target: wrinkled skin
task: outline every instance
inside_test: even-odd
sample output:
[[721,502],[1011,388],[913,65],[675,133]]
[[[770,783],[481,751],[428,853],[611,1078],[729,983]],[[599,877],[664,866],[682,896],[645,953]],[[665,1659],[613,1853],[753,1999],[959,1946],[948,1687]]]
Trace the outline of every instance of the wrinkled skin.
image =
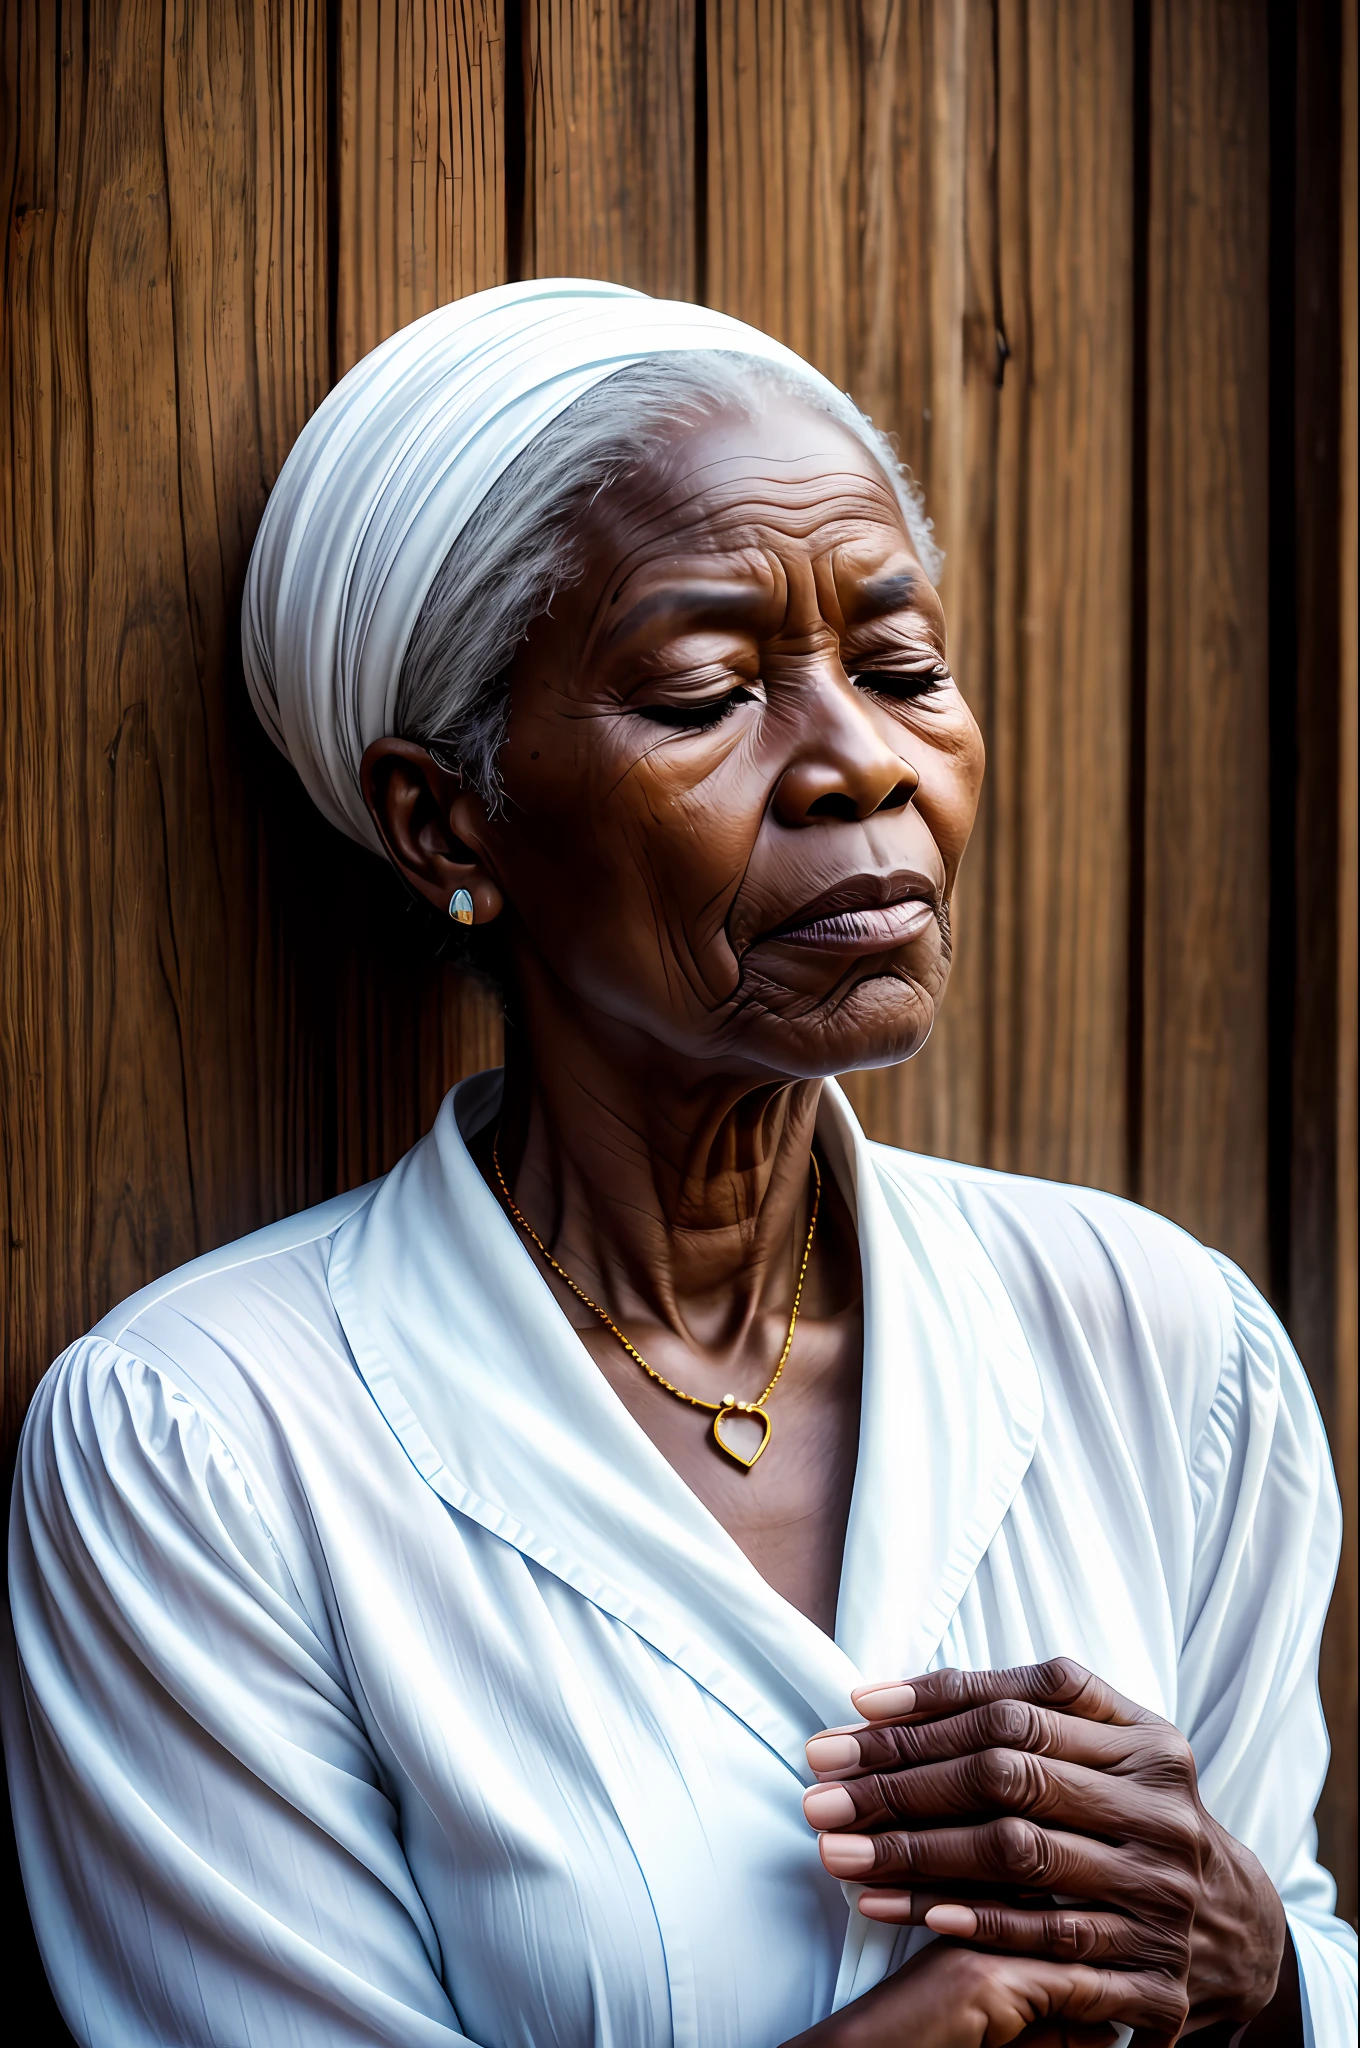
[[[926,1040],[949,974],[951,897],[977,806],[984,757],[978,730],[947,667],[942,606],[906,534],[894,493],[868,453],[829,419],[772,395],[754,420],[727,414],[674,436],[664,455],[598,497],[581,523],[586,573],[532,629],[514,667],[498,812],[413,743],[383,739],[364,756],[364,793],[395,865],[442,912],[457,887],[470,890],[478,923],[501,922],[512,1016],[498,1152],[516,1202],[560,1260],[661,1374],[706,1400],[759,1394],[781,1350],[809,1214],[811,1145],[822,1078],[909,1058]],[[1030,1909],[994,1852],[998,1778],[986,1761],[951,1779],[946,1813],[925,1814],[920,1772],[940,1767],[910,1745],[959,1740],[955,1701],[924,1691],[909,1725],[843,1775],[841,1820],[815,1819],[825,1845],[868,1834],[876,1860],[867,1911],[912,1918],[903,1887],[985,1900],[906,1969],[802,2038],[805,2048],[996,2047],[1012,2038],[1104,2044],[1119,2021],[1171,2036],[1183,2017],[1250,2019],[1270,1997],[1284,1939],[1280,1903],[1250,1853],[1217,1830],[1211,1854],[1178,1863],[1150,1957],[1124,1948],[1103,1961],[1062,1932],[1071,1916]],[[551,1276],[562,1306],[620,1399],[775,1588],[831,1630],[857,1451],[862,1319],[858,1256],[851,1220],[828,1174],[795,1344],[775,1399],[770,1447],[748,1473],[716,1451],[704,1416],[648,1381],[589,1310]],[[1190,1839],[1206,1820],[1185,1754],[1151,1803],[1135,1795],[1127,1757],[1102,1723],[1095,1748],[1050,1749],[1041,1769],[1068,1769],[1062,1804],[1023,1823],[1094,1842],[1119,1802],[1120,1834],[1099,1852],[1098,1898],[1139,1922],[1137,1878],[1169,1837]],[[954,1838],[950,1868],[897,1822],[949,1818]],[[1228,1916],[1238,1928],[1240,1965],[1194,1933]],[[473,1148],[492,1187],[491,1134]],[[978,1757],[1003,1746],[978,1722]]]
[[[1191,1749],[1176,1727],[1123,1697],[1070,1659],[1004,1672],[945,1671],[856,1695],[866,1724],[813,1737],[807,1755],[820,1783],[804,1796],[805,1815],[822,1832],[822,1858],[832,1874],[873,1885],[861,1908],[871,1919],[918,1924],[995,1949],[1090,1966],[1100,1976],[1121,1969],[1143,2000],[1142,2027],[1174,2036],[1183,2026],[1252,2020],[1272,1999],[1286,1936],[1282,1907],[1259,1864],[1202,1807]],[[1018,1890],[1066,1900],[1018,1906]]]

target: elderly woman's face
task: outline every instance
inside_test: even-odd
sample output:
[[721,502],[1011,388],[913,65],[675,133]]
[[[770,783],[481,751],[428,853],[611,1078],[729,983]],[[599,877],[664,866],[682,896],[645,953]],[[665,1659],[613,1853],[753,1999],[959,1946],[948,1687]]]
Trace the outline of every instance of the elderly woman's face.
[[754,421],[731,415],[677,436],[663,458],[597,500],[584,527],[588,572],[533,629],[513,670],[508,738],[501,761],[506,807],[477,834],[504,892],[515,951],[536,953],[558,981],[609,1016],[629,1023],[677,1052],[769,1074],[817,1076],[901,1059],[924,1043],[949,972],[949,896],[975,814],[984,757],[979,732],[947,668],[942,606],[908,538],[893,491],[863,446],[826,417],[775,395]]

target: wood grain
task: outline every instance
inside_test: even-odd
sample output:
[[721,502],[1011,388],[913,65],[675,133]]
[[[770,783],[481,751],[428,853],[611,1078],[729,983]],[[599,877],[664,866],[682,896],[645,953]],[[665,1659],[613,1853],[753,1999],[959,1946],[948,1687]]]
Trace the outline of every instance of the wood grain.
[[984,889],[988,919],[988,1158],[996,1165],[1120,1189],[1128,1183],[1126,1095],[1133,261],[1131,190],[1133,129],[1131,24],[1127,11],[1066,0],[1030,0],[1028,7],[998,10],[997,229],[1001,329],[1009,352],[1000,393],[996,489],[995,676],[990,724],[992,848]]
[[1268,645],[1268,200],[1266,10],[1254,0],[1156,0],[1152,14],[1149,261],[1147,764],[1141,1197],[1224,1251],[1267,1288],[1271,1282],[1267,1219],[1267,983],[1270,889]]
[[[506,280],[505,96],[503,0],[342,0],[336,30],[334,305],[336,375],[401,326],[452,299]],[[433,921],[408,901],[392,874],[365,852],[314,822],[304,799],[300,820],[288,776],[270,815],[288,848],[292,932],[306,951],[309,1016],[323,1065],[320,1148],[323,1177],[340,1188],[360,1184],[389,1167],[429,1124],[447,1087],[467,1073],[500,1062],[500,1015],[490,995],[439,958]]]
[[337,11],[337,254],[335,270],[335,375],[340,375],[388,334],[438,305],[506,279],[503,114],[503,0],[343,0]]
[[524,178],[523,275],[601,277],[665,297],[693,298],[698,290],[695,196],[695,0],[523,0]]
[[[4,1136],[6,1421],[11,1429],[34,1381],[59,1346],[144,1279],[309,1193],[307,1162],[279,1150],[278,1077],[258,1064],[257,1001],[282,1001],[290,970],[276,955],[261,982],[259,817],[247,787],[235,646],[236,608],[248,545],[280,455],[320,390],[325,318],[319,138],[323,116],[316,13],[300,1],[263,22],[253,7],[169,10],[145,4],[6,10],[8,260],[0,380],[5,402],[4,579],[0,591],[0,866],[0,1109]],[[290,149],[309,166],[279,207],[278,161]]]

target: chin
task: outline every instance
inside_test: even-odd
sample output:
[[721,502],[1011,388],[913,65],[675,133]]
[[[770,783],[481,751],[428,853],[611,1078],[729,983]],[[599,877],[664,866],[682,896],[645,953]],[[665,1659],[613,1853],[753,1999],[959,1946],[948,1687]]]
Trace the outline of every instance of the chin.
[[771,987],[751,991],[734,1035],[743,1050],[762,1066],[793,1079],[812,1079],[900,1064],[921,1050],[933,1027],[948,970],[939,964],[925,973],[911,972],[901,960],[886,963],[878,973],[858,966],[852,978],[843,979],[831,993],[817,1000],[800,991]]

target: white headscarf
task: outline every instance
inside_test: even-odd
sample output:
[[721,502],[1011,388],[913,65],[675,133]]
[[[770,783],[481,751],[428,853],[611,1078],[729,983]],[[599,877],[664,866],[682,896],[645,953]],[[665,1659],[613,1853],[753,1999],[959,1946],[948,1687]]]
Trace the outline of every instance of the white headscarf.
[[399,331],[360,361],[323,401],[291,450],[266,506],[247,573],[242,624],[245,676],[257,713],[327,819],[361,843],[383,851],[360,794],[359,767],[367,745],[392,732],[403,655],[430,585],[457,535],[518,453],[585,391],[632,361],[675,350],[743,352],[779,362],[824,383],[803,360],[762,332],[701,305],[658,300],[607,282],[558,278],[492,288],[440,308]]

